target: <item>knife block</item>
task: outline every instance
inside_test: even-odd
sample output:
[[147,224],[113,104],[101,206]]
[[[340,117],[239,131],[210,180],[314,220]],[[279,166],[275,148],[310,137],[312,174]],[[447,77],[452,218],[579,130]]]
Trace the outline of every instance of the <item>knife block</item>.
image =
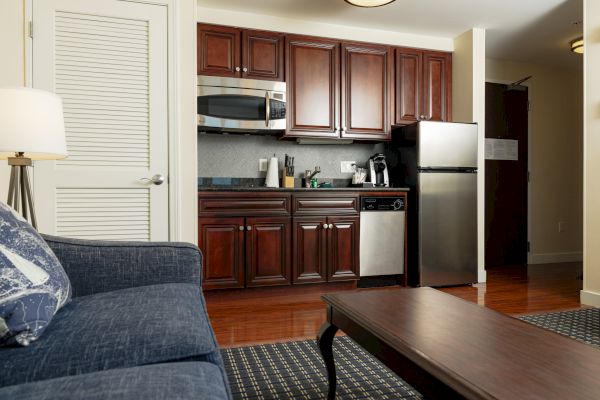
[[283,179],[283,187],[286,188],[294,188],[294,177],[292,176],[284,176]]

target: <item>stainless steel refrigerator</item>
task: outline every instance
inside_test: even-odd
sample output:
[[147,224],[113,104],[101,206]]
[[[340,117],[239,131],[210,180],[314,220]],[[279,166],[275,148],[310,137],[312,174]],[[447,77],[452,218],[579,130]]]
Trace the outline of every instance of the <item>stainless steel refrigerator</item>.
[[392,141],[385,146],[392,186],[401,187],[407,186],[411,189],[407,206],[408,214],[408,258],[407,279],[410,284],[416,286],[446,286],[477,283],[477,124],[422,121],[399,129],[392,134]]

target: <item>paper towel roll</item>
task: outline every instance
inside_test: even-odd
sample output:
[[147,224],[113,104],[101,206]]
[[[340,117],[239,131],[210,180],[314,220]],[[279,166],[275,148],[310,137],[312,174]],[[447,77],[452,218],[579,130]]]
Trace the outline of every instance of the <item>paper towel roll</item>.
[[277,157],[271,157],[269,161],[268,166],[265,185],[267,187],[272,187],[276,188],[279,187],[279,169],[278,171],[279,166]]

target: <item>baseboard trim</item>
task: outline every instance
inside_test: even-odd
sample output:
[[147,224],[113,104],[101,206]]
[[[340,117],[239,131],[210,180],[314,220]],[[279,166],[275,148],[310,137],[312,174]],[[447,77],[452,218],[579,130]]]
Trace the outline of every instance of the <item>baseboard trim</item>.
[[530,254],[529,261],[530,264],[543,264],[552,263],[575,262],[579,262],[583,261],[583,252],[565,252],[563,253],[534,253]]
[[478,269],[478,283],[486,283],[487,277],[487,273],[485,269]]
[[600,307],[600,293],[587,290],[581,290],[580,293],[580,302],[583,304],[592,306],[596,307]]

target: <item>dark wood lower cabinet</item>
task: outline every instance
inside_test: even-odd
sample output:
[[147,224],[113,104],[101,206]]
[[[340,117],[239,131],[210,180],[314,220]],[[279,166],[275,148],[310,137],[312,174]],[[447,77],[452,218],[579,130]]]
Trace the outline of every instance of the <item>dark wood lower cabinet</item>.
[[293,247],[293,283],[304,283],[325,282],[327,278],[327,229],[323,227],[327,225],[327,217],[303,217],[301,218],[294,218]]
[[291,217],[260,217],[258,218],[246,218],[246,286],[250,287],[257,286],[279,285],[291,283]]
[[202,275],[203,287],[207,289],[228,288],[244,288],[244,243],[245,239],[244,224],[244,218],[199,218],[199,246],[203,254],[203,264]]
[[359,216],[317,216],[309,217],[294,218],[294,266],[293,271],[294,275],[293,282],[297,284],[330,281],[355,280],[359,278]]
[[329,258],[328,281],[354,280],[359,278],[359,236],[360,230],[359,228],[360,220],[358,216],[337,216],[333,217],[328,217],[328,254]]

